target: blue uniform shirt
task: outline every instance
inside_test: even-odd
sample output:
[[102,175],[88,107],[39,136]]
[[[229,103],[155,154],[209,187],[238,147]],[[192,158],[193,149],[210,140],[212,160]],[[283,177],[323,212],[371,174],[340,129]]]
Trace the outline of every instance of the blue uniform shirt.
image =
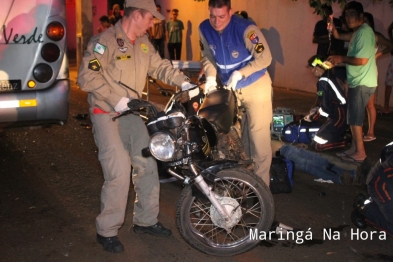
[[[208,19],[201,23],[200,30],[208,43],[211,52],[215,60],[217,69],[217,73],[223,84],[227,84],[230,77],[233,72],[242,68],[247,64],[255,59],[245,45],[244,40],[245,42],[244,36],[246,29],[253,23],[248,20],[234,16],[232,16],[230,21],[226,28],[220,33],[212,27]],[[239,81],[236,86],[236,89],[245,87],[253,83],[266,73],[267,68],[255,72]],[[257,46],[259,43],[258,37],[255,33],[246,37]]]

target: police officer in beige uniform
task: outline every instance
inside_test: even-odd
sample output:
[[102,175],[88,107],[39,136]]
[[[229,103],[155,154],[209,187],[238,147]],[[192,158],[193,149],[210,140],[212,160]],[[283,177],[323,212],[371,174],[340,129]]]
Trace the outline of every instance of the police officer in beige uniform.
[[120,117],[114,122],[111,118],[128,109],[127,104],[133,99],[137,98],[135,92],[121,85],[119,81],[133,89],[141,95],[145,85],[146,74],[159,79],[167,84],[181,86],[183,91],[195,86],[189,83],[189,79],[178,70],[173,68],[168,60],[162,60],[149,41],[146,31],[153,25],[153,16],[163,20],[165,18],[157,11],[153,0],[126,0],[123,18],[112,27],[91,39],[85,52],[78,76],[78,83],[81,89],[89,93],[88,98],[95,142],[99,149],[99,158],[103,171],[105,181],[101,193],[101,212],[96,219],[97,235],[97,240],[106,251],[118,253],[125,250],[117,236],[118,232],[124,221],[130,182],[131,164],[133,168],[132,176],[136,197],[134,205],[133,230],[137,233],[148,233],[153,235],[166,237],[171,235],[171,231],[158,222],[159,204],[159,182],[156,162],[152,157],[144,158],[140,151],[148,146],[149,136],[143,121],[140,117],[132,114]]

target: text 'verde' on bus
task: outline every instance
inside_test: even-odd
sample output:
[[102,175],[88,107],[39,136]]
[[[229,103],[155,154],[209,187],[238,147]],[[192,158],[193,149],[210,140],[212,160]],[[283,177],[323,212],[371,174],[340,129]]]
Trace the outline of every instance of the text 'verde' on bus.
[[66,48],[66,22],[65,15],[66,9],[65,0],[2,0],[0,6],[0,128],[19,126],[29,126],[53,124],[58,124],[62,125],[66,123],[68,116],[70,90],[69,71]]

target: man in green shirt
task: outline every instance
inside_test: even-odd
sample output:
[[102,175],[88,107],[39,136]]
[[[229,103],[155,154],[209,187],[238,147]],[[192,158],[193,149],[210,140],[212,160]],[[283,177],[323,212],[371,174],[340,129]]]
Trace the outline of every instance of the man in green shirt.
[[351,1],[345,6],[344,11],[345,18],[348,25],[353,31],[352,37],[350,41],[347,56],[331,56],[327,59],[334,65],[342,63],[346,64],[348,87],[348,96],[347,121],[350,126],[353,138],[351,148],[344,152],[338,154],[343,160],[357,162],[361,162],[367,157],[364,146],[362,132],[362,128],[365,115],[365,108],[371,96],[375,91],[377,84],[377,70],[375,58],[375,35],[371,27],[364,23],[364,13],[362,4],[356,1]]
[[168,50],[170,58],[170,60],[180,60],[181,55],[182,41],[182,31],[184,30],[184,26],[182,21],[177,19],[178,18],[179,10],[177,9],[173,9],[172,12],[172,19],[167,22],[166,26],[166,30],[168,42]]

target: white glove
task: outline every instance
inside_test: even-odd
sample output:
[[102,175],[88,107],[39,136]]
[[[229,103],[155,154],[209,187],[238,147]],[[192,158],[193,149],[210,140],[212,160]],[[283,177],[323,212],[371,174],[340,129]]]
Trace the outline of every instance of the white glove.
[[217,86],[216,78],[211,76],[210,76],[206,78],[206,81],[204,89],[204,93],[206,94],[211,91],[215,90]]
[[182,92],[183,91],[185,91],[190,89],[196,86],[196,85],[189,82],[183,82],[181,85]]
[[127,105],[130,100],[130,99],[126,97],[122,97],[116,106],[114,107],[115,111],[121,113],[129,109],[128,105]]
[[238,82],[239,81],[243,78],[242,74],[238,71],[234,71],[230,77],[227,83],[228,83],[226,88],[236,90],[236,86]]
[[197,94],[198,96],[200,91],[199,88],[198,88],[188,91],[189,99],[193,99],[192,98],[197,96]]

